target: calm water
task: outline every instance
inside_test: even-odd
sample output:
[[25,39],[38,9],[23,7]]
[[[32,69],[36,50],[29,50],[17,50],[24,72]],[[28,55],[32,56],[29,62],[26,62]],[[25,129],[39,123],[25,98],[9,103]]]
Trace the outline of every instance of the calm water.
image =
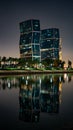
[[30,75],[18,76],[0,77],[0,130],[25,130],[29,129],[34,130],[44,129],[49,130],[54,130],[73,129],[73,75],[67,74],[61,74],[57,75]]

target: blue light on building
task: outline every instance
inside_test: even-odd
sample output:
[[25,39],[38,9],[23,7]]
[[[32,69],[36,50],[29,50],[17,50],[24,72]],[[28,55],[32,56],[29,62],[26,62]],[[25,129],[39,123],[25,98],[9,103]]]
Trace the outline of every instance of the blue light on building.
[[60,38],[59,33],[59,29],[55,28],[49,28],[51,29],[47,29],[41,30],[41,45],[40,43],[41,47],[41,60],[44,60],[48,58],[51,59],[59,59],[59,40]]
[[20,25],[20,57],[22,58],[34,60],[37,60],[35,59],[40,60],[40,21],[38,20],[26,20],[28,21],[21,22]]
[[27,59],[36,60],[36,59],[40,61],[44,60],[48,58],[49,59],[60,59],[61,55],[60,57],[61,53],[60,55],[61,50],[60,45],[60,38],[59,29],[57,28],[52,28],[41,30],[40,27],[40,21],[38,20],[33,19],[31,20],[31,19],[20,23],[20,41],[19,45],[20,51],[20,57],[23,58]]

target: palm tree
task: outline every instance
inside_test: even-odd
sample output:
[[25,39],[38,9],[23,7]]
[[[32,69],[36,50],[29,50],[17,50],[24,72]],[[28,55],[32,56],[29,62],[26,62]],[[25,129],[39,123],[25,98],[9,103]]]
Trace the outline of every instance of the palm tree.
[[12,61],[13,67],[17,67],[19,60],[18,58],[13,58]]
[[69,59],[68,62],[68,68],[72,68],[72,63]]
[[26,63],[26,62],[24,58],[19,58],[18,61],[18,67],[22,67],[21,68],[25,67]]
[[8,58],[9,66],[11,67],[13,60],[13,58],[11,57]]
[[5,68],[6,66],[6,60],[7,60],[5,56],[3,56],[2,59],[2,68]]
[[66,61],[62,61],[61,65],[62,67],[63,68],[64,68],[65,62]]

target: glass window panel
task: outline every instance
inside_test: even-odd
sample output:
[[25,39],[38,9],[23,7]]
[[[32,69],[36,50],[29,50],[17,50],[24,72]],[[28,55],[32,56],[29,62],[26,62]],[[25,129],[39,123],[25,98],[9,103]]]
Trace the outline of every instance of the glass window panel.
[[40,33],[36,32],[34,32],[33,35],[33,43],[39,43],[40,41]]
[[38,20],[33,20],[33,30],[36,31],[40,31],[40,21]]
[[25,21],[21,23],[20,24],[20,33],[24,33],[28,32],[32,30],[31,21],[32,20],[29,20]]
[[27,33],[29,34],[24,34],[20,36],[20,45],[28,44],[32,42],[32,33]]
[[38,45],[32,45],[33,56],[34,55],[39,56],[40,54],[40,46]]

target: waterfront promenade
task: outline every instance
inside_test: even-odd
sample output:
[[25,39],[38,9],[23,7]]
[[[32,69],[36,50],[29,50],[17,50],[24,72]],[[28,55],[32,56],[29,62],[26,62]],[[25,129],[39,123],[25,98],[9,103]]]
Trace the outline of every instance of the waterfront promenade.
[[17,75],[30,74],[49,74],[52,73],[50,74],[59,73],[73,73],[73,70],[0,70],[0,75]]

